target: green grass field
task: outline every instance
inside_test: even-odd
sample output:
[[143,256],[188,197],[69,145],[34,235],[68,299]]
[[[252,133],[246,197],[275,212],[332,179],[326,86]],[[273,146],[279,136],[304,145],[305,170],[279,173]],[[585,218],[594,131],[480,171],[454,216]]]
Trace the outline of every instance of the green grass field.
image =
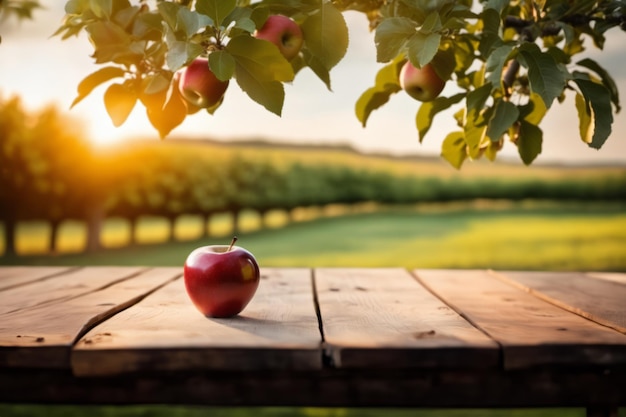
[[[258,218],[249,213],[244,222],[244,232],[240,234],[240,244],[255,253],[262,266],[365,266],[372,267],[401,266],[409,268],[465,268],[579,270],[626,270],[626,208],[622,205],[577,204],[563,205],[500,205],[406,207],[376,211],[362,209],[355,213],[330,208],[324,213],[301,215],[302,221],[281,224],[279,219],[273,228],[259,229]],[[189,252],[199,245],[228,242],[231,238],[227,218],[217,218],[212,228],[218,235],[205,240],[197,238],[202,227],[194,218],[185,218],[177,226],[178,242],[156,243],[163,239],[166,231],[165,224],[157,219],[146,221],[140,234],[146,244],[124,247],[128,234],[127,227],[123,222],[114,220],[107,224],[102,238],[109,248],[98,253],[86,255],[72,252],[73,248],[68,242],[81,240],[80,225],[70,225],[61,239],[65,253],[52,256],[39,254],[45,249],[46,234],[44,225],[29,225],[21,238],[20,248],[31,255],[0,259],[3,264],[74,265],[92,264],[135,265],[181,265]]]

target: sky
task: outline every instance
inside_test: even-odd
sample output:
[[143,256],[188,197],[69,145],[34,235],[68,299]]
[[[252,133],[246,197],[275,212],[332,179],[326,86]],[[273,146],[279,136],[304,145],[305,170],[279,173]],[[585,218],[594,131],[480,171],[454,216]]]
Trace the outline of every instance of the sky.
[[[293,82],[287,86],[282,118],[272,114],[246,96],[235,82],[231,82],[223,104],[213,116],[201,112],[187,118],[184,123],[172,132],[171,137],[213,138],[227,141],[261,139],[291,143],[348,144],[361,151],[394,154],[439,155],[442,140],[456,126],[450,112],[440,114],[423,142],[419,143],[414,118],[420,104],[403,93],[395,94],[384,107],[373,112],[368,121],[367,127],[363,128],[354,113],[354,104],[362,92],[373,85],[376,73],[381,64],[377,63],[373,35],[364,16],[355,12],[345,12],[350,35],[350,44],[346,57],[331,72],[332,91],[328,91],[323,83],[308,69],[301,71]],[[0,23],[0,95],[5,98],[15,94],[21,96],[27,106],[35,109],[53,103],[83,122],[93,142],[103,146],[130,140],[139,137],[159,140],[157,132],[149,125],[143,106],[137,105],[124,125],[116,129],[107,115],[102,98],[106,86],[100,86],[92,94],[70,110],[79,81],[99,68],[90,56],[93,50],[85,34],[63,41],[58,37],[51,37],[63,18],[63,0],[43,0],[44,9],[35,12],[33,21]],[[590,148],[579,139],[577,116],[571,94],[564,104],[555,103],[541,125],[544,132],[543,150],[536,163],[568,163],[583,164],[616,163],[626,166],[626,109],[615,116],[612,135],[599,151]],[[612,74],[618,84],[624,108],[626,105],[626,68],[624,60],[626,33],[615,29],[611,33],[603,52],[595,51],[591,45],[587,56],[595,59]],[[507,142],[500,157],[518,160],[516,146]],[[454,85],[449,83],[442,94],[454,94]]]

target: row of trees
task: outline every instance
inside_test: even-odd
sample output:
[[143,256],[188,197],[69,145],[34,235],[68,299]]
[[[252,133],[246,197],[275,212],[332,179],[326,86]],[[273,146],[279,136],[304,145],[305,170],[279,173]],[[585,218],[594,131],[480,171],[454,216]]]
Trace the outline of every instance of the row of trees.
[[282,159],[279,163],[264,156],[228,151],[216,156],[214,148],[175,142],[139,142],[125,146],[96,152],[84,141],[79,124],[67,118],[52,107],[35,112],[27,111],[18,98],[0,100],[0,220],[4,223],[5,253],[14,254],[15,229],[20,220],[46,220],[51,226],[50,248],[53,252],[60,223],[69,219],[85,221],[88,226],[87,249],[92,250],[99,248],[101,221],[110,216],[126,218],[131,226],[131,241],[138,219],[145,215],[159,216],[169,219],[172,231],[176,219],[183,214],[203,215],[207,226],[212,215],[219,213],[230,213],[234,221],[233,229],[237,230],[239,215],[244,209],[255,209],[263,216],[271,210],[284,210],[291,214],[295,208],[333,204],[351,204],[370,201],[386,204],[400,204],[477,199],[516,199],[537,198],[626,200],[626,175],[600,180],[579,181],[500,180],[496,178],[474,179],[446,179],[438,177],[420,177],[333,163],[305,163]]

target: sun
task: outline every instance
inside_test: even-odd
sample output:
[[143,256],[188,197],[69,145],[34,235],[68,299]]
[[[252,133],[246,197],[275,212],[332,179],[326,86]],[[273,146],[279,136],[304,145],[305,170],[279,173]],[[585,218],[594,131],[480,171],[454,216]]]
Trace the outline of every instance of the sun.
[[141,112],[142,106],[137,105],[123,125],[118,127],[114,126],[105,109],[101,106],[92,106],[81,113],[86,129],[87,141],[95,147],[100,148],[115,146],[128,141],[141,137],[146,137],[154,132],[146,118],[145,112]]

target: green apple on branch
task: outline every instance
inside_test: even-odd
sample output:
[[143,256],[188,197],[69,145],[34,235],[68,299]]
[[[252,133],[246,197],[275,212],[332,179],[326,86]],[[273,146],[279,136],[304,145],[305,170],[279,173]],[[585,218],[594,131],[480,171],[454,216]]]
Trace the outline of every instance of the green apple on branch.
[[[121,125],[138,102],[145,106],[148,117],[163,138],[200,107],[213,116],[228,93],[220,88],[233,80],[251,99],[280,117],[285,96],[284,83],[292,82],[301,69],[308,68],[321,80],[321,87],[331,88],[330,72],[345,56],[349,38],[343,12],[350,10],[362,13],[374,34],[377,62],[381,64],[372,86],[356,98],[355,115],[365,128],[371,114],[404,89],[419,100],[415,120],[419,142],[423,141],[438,114],[449,111],[458,127],[442,140],[442,157],[459,169],[465,160],[485,157],[494,160],[506,141],[517,147],[521,160],[528,165],[540,154],[544,138],[540,124],[546,113],[572,95],[579,121],[580,139],[596,150],[609,138],[615,116],[620,110],[619,92],[612,77],[599,63],[584,54],[591,47],[603,49],[607,30],[626,29],[626,6],[622,0],[481,1],[465,0],[140,0],[68,0],[65,7],[66,16],[56,33],[64,39],[85,32],[94,48],[93,59],[100,68],[80,81],[74,106],[100,85],[109,84],[104,94],[105,106],[115,125]],[[191,69],[189,80],[183,74],[201,58],[203,71],[211,82]],[[444,84],[449,86],[450,96],[441,95]],[[167,121],[158,119],[167,107]]]

